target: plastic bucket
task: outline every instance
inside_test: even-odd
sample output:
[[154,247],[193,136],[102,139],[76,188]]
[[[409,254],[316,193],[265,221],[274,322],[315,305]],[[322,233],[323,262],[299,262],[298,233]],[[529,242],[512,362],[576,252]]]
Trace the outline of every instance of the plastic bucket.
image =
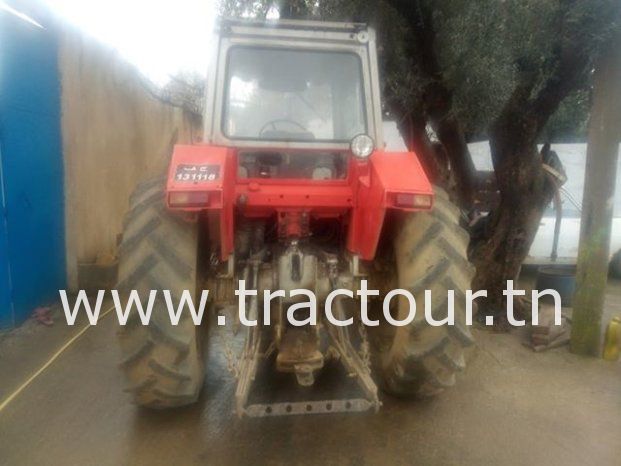
[[576,265],[551,265],[549,266],[543,266],[538,269],[536,281],[536,289],[540,291],[547,289],[552,289],[557,291],[561,298],[562,307],[570,307],[572,304],[572,300],[575,289],[576,277]]

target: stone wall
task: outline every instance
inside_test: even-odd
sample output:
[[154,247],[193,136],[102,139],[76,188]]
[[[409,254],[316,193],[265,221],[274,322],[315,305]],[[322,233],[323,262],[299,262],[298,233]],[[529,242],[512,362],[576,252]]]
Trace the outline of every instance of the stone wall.
[[182,110],[165,104],[156,99],[145,85],[144,79],[135,68],[123,60],[117,53],[89,37],[70,28],[61,32],[59,56],[62,90],[62,125],[64,160],[67,274],[69,289],[76,289],[78,282],[78,263],[93,262],[99,258],[109,258],[114,255],[118,236],[121,232],[124,213],[128,206],[128,198],[137,182],[164,173],[175,143],[186,143],[199,136],[197,126],[190,115]]

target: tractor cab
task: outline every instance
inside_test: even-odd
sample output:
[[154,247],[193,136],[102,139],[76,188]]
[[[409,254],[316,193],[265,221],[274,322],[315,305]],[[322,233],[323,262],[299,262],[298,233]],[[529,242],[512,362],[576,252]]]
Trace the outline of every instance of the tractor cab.
[[224,20],[219,24],[217,45],[209,72],[207,88],[207,104],[204,125],[205,140],[210,144],[259,151],[307,154],[311,152],[323,160],[350,151],[353,140],[360,157],[368,157],[373,149],[383,147],[381,114],[374,31],[362,24],[346,23],[322,23],[307,21],[284,21],[259,23]]

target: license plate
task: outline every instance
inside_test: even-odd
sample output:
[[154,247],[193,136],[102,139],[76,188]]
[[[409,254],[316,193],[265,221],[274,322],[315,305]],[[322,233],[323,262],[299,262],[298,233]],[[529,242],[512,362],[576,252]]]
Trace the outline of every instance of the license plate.
[[220,174],[220,165],[196,165],[182,164],[176,166],[175,180],[179,182],[210,182],[218,179]]

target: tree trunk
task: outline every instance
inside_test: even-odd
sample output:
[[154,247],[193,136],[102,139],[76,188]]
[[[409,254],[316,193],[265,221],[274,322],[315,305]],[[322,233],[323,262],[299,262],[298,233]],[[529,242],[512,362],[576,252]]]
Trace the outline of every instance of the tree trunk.
[[441,118],[434,118],[434,128],[446,152],[450,165],[452,183],[458,199],[462,208],[468,210],[473,206],[474,195],[476,190],[476,171],[461,124],[455,117],[444,112]]
[[[507,280],[517,280],[521,265],[527,254],[538,229],[545,207],[549,204],[554,193],[554,185],[547,179],[542,164],[542,157],[537,150],[536,141],[539,131],[535,121],[526,119],[522,110],[520,115],[509,110],[492,128],[490,142],[498,188],[500,192],[500,205],[491,213],[482,238],[474,245],[472,259],[477,269],[473,284],[473,289],[483,289],[488,291],[488,298],[482,302],[481,310],[487,315],[505,316],[506,298],[503,294]],[[496,324],[502,325],[506,321],[496,319]]]
[[[581,41],[567,40],[557,52],[557,61],[553,73],[542,83],[539,69],[525,67],[521,69],[516,86],[490,130],[490,143],[495,173],[500,196],[500,205],[492,214],[484,234],[472,246],[472,258],[477,268],[472,288],[487,290],[488,297],[481,307],[484,312],[495,314],[506,310],[506,298],[503,294],[507,280],[516,280],[538,229],[545,207],[550,203],[556,189],[555,184],[548,179],[543,167],[541,154],[537,151],[536,142],[547,122],[562,101],[574,88],[588,68],[589,62],[588,49],[574,46]],[[560,28],[559,35],[574,32],[576,28]]]
[[306,0],[282,0],[279,6],[279,14],[281,19],[303,19],[307,17],[309,13],[309,9]]
[[415,152],[427,176],[432,183],[442,187],[450,193],[454,190],[450,183],[449,163],[447,155],[441,146],[432,142],[429,138],[426,131],[427,121],[420,110],[416,111],[407,112],[399,105],[392,105],[392,112],[397,118],[397,127],[409,151]]
[[412,70],[414,74],[419,75],[421,82],[427,83],[422,91],[421,109],[425,114],[425,123],[429,121],[434,129],[450,162],[451,182],[449,189],[451,196],[463,209],[468,209],[472,206],[476,182],[476,172],[461,125],[453,113],[453,90],[447,85],[436,52],[437,31],[434,26],[433,10],[431,3],[409,0],[391,0],[387,2],[408,22],[411,32],[411,54],[416,57],[416,63]]

